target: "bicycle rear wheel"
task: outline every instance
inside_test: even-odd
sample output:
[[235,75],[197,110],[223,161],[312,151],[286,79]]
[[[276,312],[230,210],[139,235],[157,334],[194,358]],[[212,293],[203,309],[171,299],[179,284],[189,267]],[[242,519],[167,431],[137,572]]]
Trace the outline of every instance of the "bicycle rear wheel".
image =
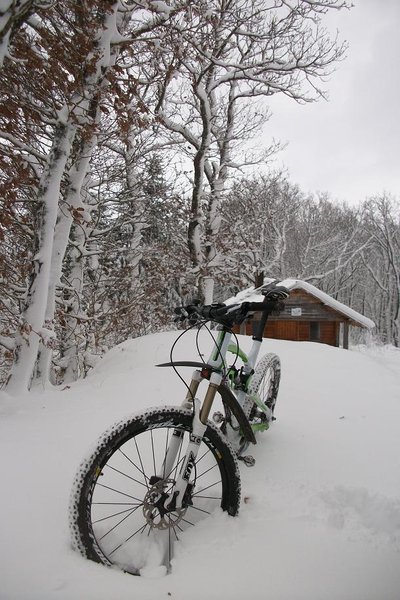
[[[279,388],[281,372],[281,365],[279,357],[276,354],[270,353],[263,356],[257,364],[248,389],[249,397],[257,394],[262,402],[270,411],[270,415],[268,420],[272,420],[276,404]],[[257,406],[253,402],[249,417],[250,421],[254,416],[257,410]]]
[[[171,563],[173,543],[183,531],[211,513],[215,508],[220,507],[231,515],[237,515],[240,501],[240,484],[238,466],[233,452],[220,433],[212,424],[208,425],[189,479],[183,507],[175,510],[167,508],[170,499],[169,495],[183,461],[192,426],[192,412],[179,408],[166,407],[151,410],[145,414],[133,417],[114,426],[101,437],[94,451],[88,459],[83,462],[75,478],[70,507],[70,523],[74,547],[87,558],[108,565],[115,565],[127,572],[139,575],[146,568],[158,568],[163,565],[168,569]],[[169,473],[162,473],[163,461],[172,435],[179,437],[180,441],[175,463]]]

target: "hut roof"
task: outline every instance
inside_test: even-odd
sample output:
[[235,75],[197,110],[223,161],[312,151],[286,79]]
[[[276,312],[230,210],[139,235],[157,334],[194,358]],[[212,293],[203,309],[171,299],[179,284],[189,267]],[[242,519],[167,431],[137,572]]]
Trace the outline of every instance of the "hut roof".
[[[290,291],[298,289],[306,292],[318,299],[327,306],[342,314],[356,325],[371,329],[375,327],[375,323],[370,319],[366,317],[328,295],[309,283],[301,280],[288,278],[278,283],[276,280],[265,278],[263,284],[274,282],[285,287]],[[245,301],[258,302],[262,302],[263,296],[252,286],[240,292],[235,296],[225,301],[225,304],[241,303]]]

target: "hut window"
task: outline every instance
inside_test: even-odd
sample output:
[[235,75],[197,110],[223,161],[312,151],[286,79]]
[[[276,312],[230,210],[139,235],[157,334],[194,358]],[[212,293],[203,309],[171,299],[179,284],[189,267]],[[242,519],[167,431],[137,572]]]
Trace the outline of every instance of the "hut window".
[[310,322],[310,341],[320,341],[320,323],[318,322]]

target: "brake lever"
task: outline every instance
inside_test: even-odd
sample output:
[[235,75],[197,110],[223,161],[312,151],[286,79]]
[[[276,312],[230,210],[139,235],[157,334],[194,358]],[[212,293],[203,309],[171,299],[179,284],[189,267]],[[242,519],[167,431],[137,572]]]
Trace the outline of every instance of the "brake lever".
[[194,324],[199,320],[199,316],[197,312],[195,310],[189,311],[186,309],[189,307],[180,306],[174,308],[174,312],[177,316],[174,320],[174,322],[182,322],[186,320],[188,320],[189,324],[193,325]]

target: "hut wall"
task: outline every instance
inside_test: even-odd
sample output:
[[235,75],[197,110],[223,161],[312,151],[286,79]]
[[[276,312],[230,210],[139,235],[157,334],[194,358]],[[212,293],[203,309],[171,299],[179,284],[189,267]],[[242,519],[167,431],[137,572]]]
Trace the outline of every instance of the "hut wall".
[[[335,346],[339,346],[339,332],[340,322],[345,321],[345,317],[333,309],[325,305],[318,299],[308,294],[302,290],[294,290],[285,304],[285,309],[277,316],[271,315],[265,329],[264,336],[269,338],[296,341],[312,341],[319,342]],[[251,322],[245,324],[245,331],[247,335],[252,335],[253,328]]]

